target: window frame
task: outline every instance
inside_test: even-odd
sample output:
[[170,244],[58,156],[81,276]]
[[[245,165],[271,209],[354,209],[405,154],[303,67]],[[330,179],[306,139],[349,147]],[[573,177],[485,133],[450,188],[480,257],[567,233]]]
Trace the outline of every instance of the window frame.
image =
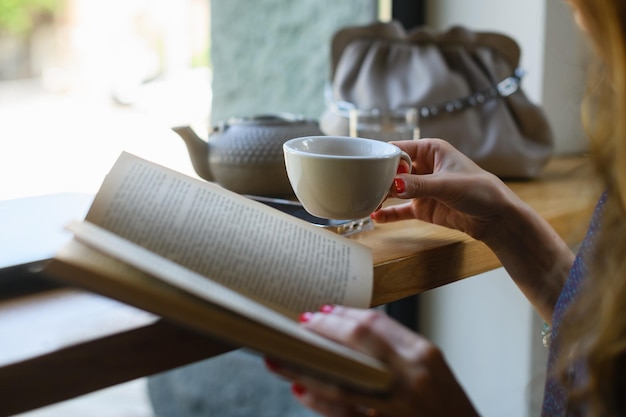
[[426,24],[426,0],[392,0],[392,19],[399,21],[407,30]]

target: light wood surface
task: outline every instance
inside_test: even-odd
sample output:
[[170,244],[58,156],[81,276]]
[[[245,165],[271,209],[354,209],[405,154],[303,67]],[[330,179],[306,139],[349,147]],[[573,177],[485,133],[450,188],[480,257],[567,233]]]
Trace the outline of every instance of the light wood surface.
[[[0,416],[10,415],[93,391],[102,388],[214,356],[233,348],[164,321],[145,312],[96,295],[73,289],[60,288],[0,301],[0,388],[3,398],[0,402]],[[499,267],[499,262],[486,246],[458,232],[416,221],[377,225],[375,229],[352,237],[373,249],[375,282],[372,305],[383,304]],[[577,244],[582,238],[599,192],[587,160],[579,157],[553,159],[539,180],[508,182],[511,188],[549,221],[558,233],[571,245]]]

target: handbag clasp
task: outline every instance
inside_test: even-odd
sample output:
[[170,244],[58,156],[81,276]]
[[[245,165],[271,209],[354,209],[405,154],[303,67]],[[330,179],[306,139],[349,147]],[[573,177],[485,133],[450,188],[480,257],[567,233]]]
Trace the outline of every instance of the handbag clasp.
[[519,89],[521,81],[523,74],[523,70],[519,68],[515,70],[514,75],[510,76],[499,82],[496,86],[498,92],[501,97],[505,97],[509,96],[514,93]]

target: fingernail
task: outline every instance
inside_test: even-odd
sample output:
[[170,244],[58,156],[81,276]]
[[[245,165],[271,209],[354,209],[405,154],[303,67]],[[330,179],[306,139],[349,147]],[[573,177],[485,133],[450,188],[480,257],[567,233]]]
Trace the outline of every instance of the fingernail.
[[291,388],[294,395],[298,397],[299,397],[305,394],[306,390],[303,386],[297,383],[293,383]]
[[335,308],[334,305],[333,305],[325,304],[327,305],[323,305],[320,309],[320,312],[327,314],[332,312],[334,309]]
[[406,185],[403,179],[399,178],[395,178],[394,181],[394,186],[397,193],[403,193],[406,189]]
[[299,315],[299,322],[302,323],[308,322],[312,318],[313,314],[314,313],[308,312],[304,312]]
[[265,364],[267,368],[273,371],[276,371],[280,369],[281,368],[280,364],[273,360],[266,357],[264,359]]

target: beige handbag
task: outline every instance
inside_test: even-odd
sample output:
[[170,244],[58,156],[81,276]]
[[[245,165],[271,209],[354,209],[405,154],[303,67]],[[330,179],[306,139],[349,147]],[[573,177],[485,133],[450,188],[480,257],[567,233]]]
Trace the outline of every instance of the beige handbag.
[[522,73],[519,67],[520,48],[514,40],[502,34],[474,32],[459,26],[442,33],[435,33],[421,27],[407,34],[399,23],[393,22],[341,29],[333,36],[331,83],[327,92],[327,107],[320,119],[320,127],[326,135],[348,135],[348,117],[351,109],[378,109],[382,112],[405,108],[416,108],[422,137],[439,137],[447,140],[485,169],[503,178],[533,178],[539,173],[552,154],[553,139],[549,125],[542,109],[529,101],[520,86]]

